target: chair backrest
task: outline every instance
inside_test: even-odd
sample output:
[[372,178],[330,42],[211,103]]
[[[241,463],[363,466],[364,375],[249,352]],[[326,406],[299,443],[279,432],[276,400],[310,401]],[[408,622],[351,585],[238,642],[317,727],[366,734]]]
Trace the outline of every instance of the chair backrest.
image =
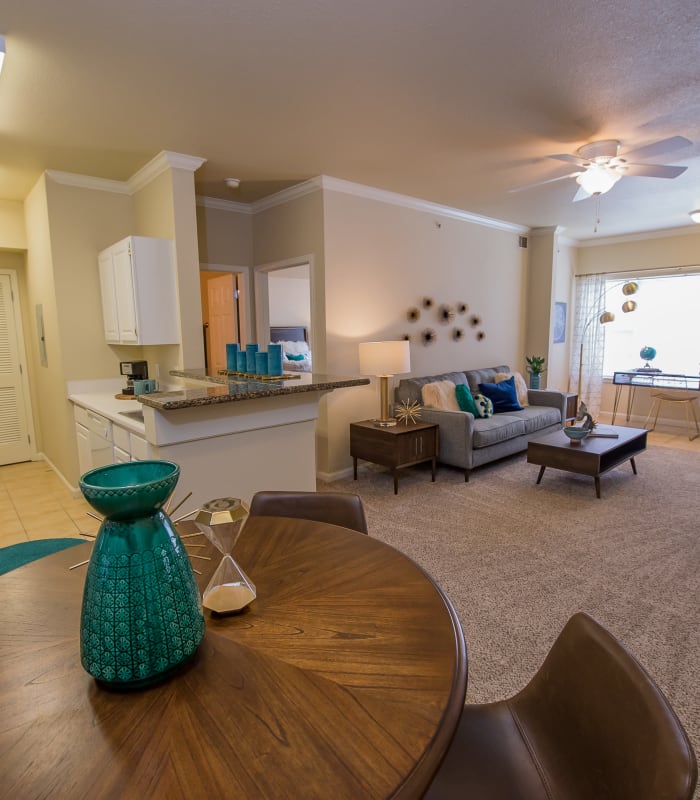
[[571,618],[555,642],[543,664],[529,684],[507,703],[543,769],[553,797],[577,798],[581,800],[612,798],[618,800],[690,800],[697,781],[697,763],[686,733],[663,693],[627,648],[588,615],[579,612]]
[[250,516],[274,516],[306,519],[338,525],[366,534],[368,531],[364,508],[360,497],[356,494],[332,492],[306,492],[260,491],[253,496],[250,506]]

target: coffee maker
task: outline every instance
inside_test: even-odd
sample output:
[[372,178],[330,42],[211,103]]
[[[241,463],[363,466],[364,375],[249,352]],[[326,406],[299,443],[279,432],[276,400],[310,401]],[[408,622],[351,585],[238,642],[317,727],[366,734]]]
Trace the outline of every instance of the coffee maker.
[[147,360],[138,361],[120,362],[120,374],[127,376],[126,387],[122,390],[122,394],[127,395],[134,395],[134,381],[148,379],[148,371]]

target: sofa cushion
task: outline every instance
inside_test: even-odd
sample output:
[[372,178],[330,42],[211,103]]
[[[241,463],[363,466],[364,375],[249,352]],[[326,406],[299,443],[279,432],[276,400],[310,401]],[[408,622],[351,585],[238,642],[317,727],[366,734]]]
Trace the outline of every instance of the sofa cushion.
[[524,434],[525,430],[525,421],[506,414],[501,414],[484,419],[475,420],[472,444],[474,450],[490,446]]
[[445,380],[451,380],[455,385],[466,384],[466,378],[464,372],[449,372],[449,373],[427,376],[401,379],[395,391],[395,398],[397,402],[401,402],[405,401],[423,403],[422,394],[421,390],[423,385],[430,383]]
[[519,404],[524,407],[529,404],[528,393],[528,387],[526,382],[522,375],[518,372],[508,373],[503,373],[497,372],[494,377],[494,382],[497,383],[508,379],[512,376],[514,380],[517,398]]
[[423,403],[427,407],[450,411],[461,411],[456,396],[456,388],[454,382],[447,380],[442,381],[432,382],[422,386],[421,392]]
[[492,401],[494,408],[494,413],[502,413],[512,411],[520,411],[523,407],[518,403],[513,375],[511,377],[498,383],[484,383],[480,384],[480,391]]
[[462,411],[468,412],[477,418],[479,415],[479,410],[470,391],[468,386],[465,384],[456,385],[456,398],[459,406]]
[[511,417],[518,418],[523,421],[526,434],[530,434],[551,426],[561,423],[561,412],[558,408],[554,408],[549,406],[528,406],[521,411],[513,412],[508,412]]
[[473,395],[479,418],[487,418],[492,416],[494,412],[493,403],[488,397],[480,393]]
[[495,367],[472,370],[465,371],[466,380],[473,395],[479,392],[479,383],[494,383],[496,373],[511,373],[510,368],[506,365],[501,365]]

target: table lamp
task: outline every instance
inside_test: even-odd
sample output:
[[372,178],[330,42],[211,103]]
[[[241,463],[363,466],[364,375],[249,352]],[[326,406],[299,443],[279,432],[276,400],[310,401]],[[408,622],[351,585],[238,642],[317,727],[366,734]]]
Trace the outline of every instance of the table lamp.
[[410,372],[410,343],[406,340],[395,341],[365,342],[359,344],[360,374],[379,377],[380,385],[381,417],[374,420],[375,425],[385,427],[396,425],[396,419],[389,416],[388,388],[388,379],[394,375]]

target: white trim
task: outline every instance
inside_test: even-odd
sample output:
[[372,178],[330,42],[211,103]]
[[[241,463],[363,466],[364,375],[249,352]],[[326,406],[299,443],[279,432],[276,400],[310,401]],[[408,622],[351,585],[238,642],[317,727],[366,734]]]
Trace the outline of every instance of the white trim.
[[674,228],[662,229],[617,236],[604,237],[600,239],[592,239],[577,241],[575,246],[582,247],[592,247],[661,238],[689,235],[700,235],[700,229],[695,223],[689,226],[685,225]]
[[196,205],[202,207],[251,215],[255,213],[252,205],[240,202],[198,195],[196,197]]
[[268,209],[294,200],[319,190],[323,188],[321,178],[314,178],[287,188],[252,203],[253,213],[257,213]]
[[462,210],[442,205],[414,197],[379,189],[327,176],[320,176],[320,183],[324,189],[358,196],[386,203],[469,222],[483,226],[520,234],[530,233],[529,227],[493,218],[486,217]]
[[[479,215],[417,198],[372,187],[328,176],[321,175],[280,191],[251,204],[252,213],[257,213],[289,202],[321,189],[343,193],[424,212],[469,222],[483,226],[523,235],[531,232],[529,227]],[[239,210],[228,205],[229,201],[222,201],[226,206],[212,203],[216,199],[200,197],[197,202],[201,205],[207,205],[211,203],[211,207]]]
[[100,178],[85,175],[53,170],[46,170],[46,175],[52,180],[57,183],[74,187],[104,191],[120,194],[130,194],[129,187],[127,182]]
[[196,171],[206,160],[205,158],[195,157],[170,151],[162,151],[152,159],[129,178],[127,182],[132,195],[149,183],[169,168],[188,170],[192,172]]

